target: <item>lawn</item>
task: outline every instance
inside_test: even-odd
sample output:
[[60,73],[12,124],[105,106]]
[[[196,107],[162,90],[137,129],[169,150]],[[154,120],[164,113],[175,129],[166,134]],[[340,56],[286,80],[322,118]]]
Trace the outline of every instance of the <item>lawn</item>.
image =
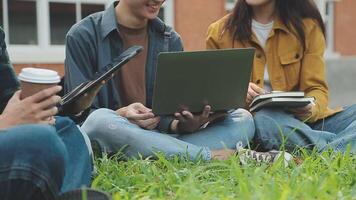
[[291,163],[287,168],[282,161],[269,165],[251,162],[246,165],[240,165],[236,156],[226,161],[214,161],[208,162],[199,160],[194,162],[176,158],[168,160],[159,154],[157,160],[131,159],[127,161],[120,161],[114,157],[110,160],[106,157],[97,160],[97,176],[93,182],[93,187],[106,191],[113,195],[114,200],[129,199],[244,199],[284,200],[291,199],[298,199],[302,200],[315,199],[325,200],[329,199],[342,200],[356,200],[356,157],[348,153],[342,154],[329,152],[319,153],[303,151],[300,155],[301,163]]

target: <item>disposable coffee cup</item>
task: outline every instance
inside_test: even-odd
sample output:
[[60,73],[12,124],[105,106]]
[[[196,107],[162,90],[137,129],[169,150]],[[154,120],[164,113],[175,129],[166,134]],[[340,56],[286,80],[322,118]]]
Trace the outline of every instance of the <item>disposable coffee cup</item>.
[[43,90],[57,85],[60,81],[60,77],[56,71],[46,69],[34,68],[24,68],[19,75],[18,78],[21,82],[21,85],[22,89],[20,98],[23,99],[27,97],[31,96]]

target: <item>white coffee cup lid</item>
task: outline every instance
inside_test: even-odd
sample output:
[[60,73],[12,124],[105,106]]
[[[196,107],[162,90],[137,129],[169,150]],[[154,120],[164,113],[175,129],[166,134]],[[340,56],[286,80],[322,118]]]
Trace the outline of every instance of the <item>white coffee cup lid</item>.
[[47,84],[58,83],[60,82],[60,77],[56,71],[46,69],[34,68],[23,68],[21,72],[18,77],[21,81],[33,83]]

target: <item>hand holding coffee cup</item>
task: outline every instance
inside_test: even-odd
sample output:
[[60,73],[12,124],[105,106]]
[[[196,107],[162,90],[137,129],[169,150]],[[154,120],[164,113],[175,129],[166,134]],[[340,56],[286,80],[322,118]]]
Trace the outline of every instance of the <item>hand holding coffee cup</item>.
[[[29,97],[38,96],[43,96],[43,98],[38,100],[39,102],[37,103],[48,101],[52,98],[54,97],[54,99],[59,99],[58,97],[55,97],[54,93],[50,95],[52,96],[46,96],[46,94],[41,95],[40,93],[41,91],[45,92],[46,89],[51,88],[57,86],[60,81],[60,77],[57,72],[53,71],[53,70],[34,68],[24,68],[21,72],[18,77],[21,82],[22,90],[21,89],[20,99],[23,100]],[[49,124],[53,124],[54,122],[54,118],[53,116],[46,119],[49,123]],[[43,109],[51,109],[56,105],[54,104],[53,104],[48,107]],[[55,102],[53,103],[57,103],[59,102]]]

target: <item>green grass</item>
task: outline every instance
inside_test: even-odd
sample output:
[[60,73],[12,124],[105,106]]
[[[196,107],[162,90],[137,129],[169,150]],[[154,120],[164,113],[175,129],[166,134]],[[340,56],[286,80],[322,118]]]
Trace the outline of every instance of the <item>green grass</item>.
[[114,196],[114,200],[125,199],[241,199],[265,199],[277,200],[298,199],[302,200],[315,199],[356,200],[356,157],[349,154],[336,154],[329,152],[319,154],[314,152],[310,153],[303,151],[301,157],[304,162],[298,165],[293,163],[286,168],[281,161],[271,165],[260,165],[252,162],[245,166],[240,165],[236,157],[226,161],[213,161],[209,162],[199,161],[193,162],[175,158],[168,160],[159,154],[157,160],[136,160],[132,159],[124,162],[117,159],[110,159],[104,158],[97,161],[98,174],[93,183],[93,187],[106,191]]

